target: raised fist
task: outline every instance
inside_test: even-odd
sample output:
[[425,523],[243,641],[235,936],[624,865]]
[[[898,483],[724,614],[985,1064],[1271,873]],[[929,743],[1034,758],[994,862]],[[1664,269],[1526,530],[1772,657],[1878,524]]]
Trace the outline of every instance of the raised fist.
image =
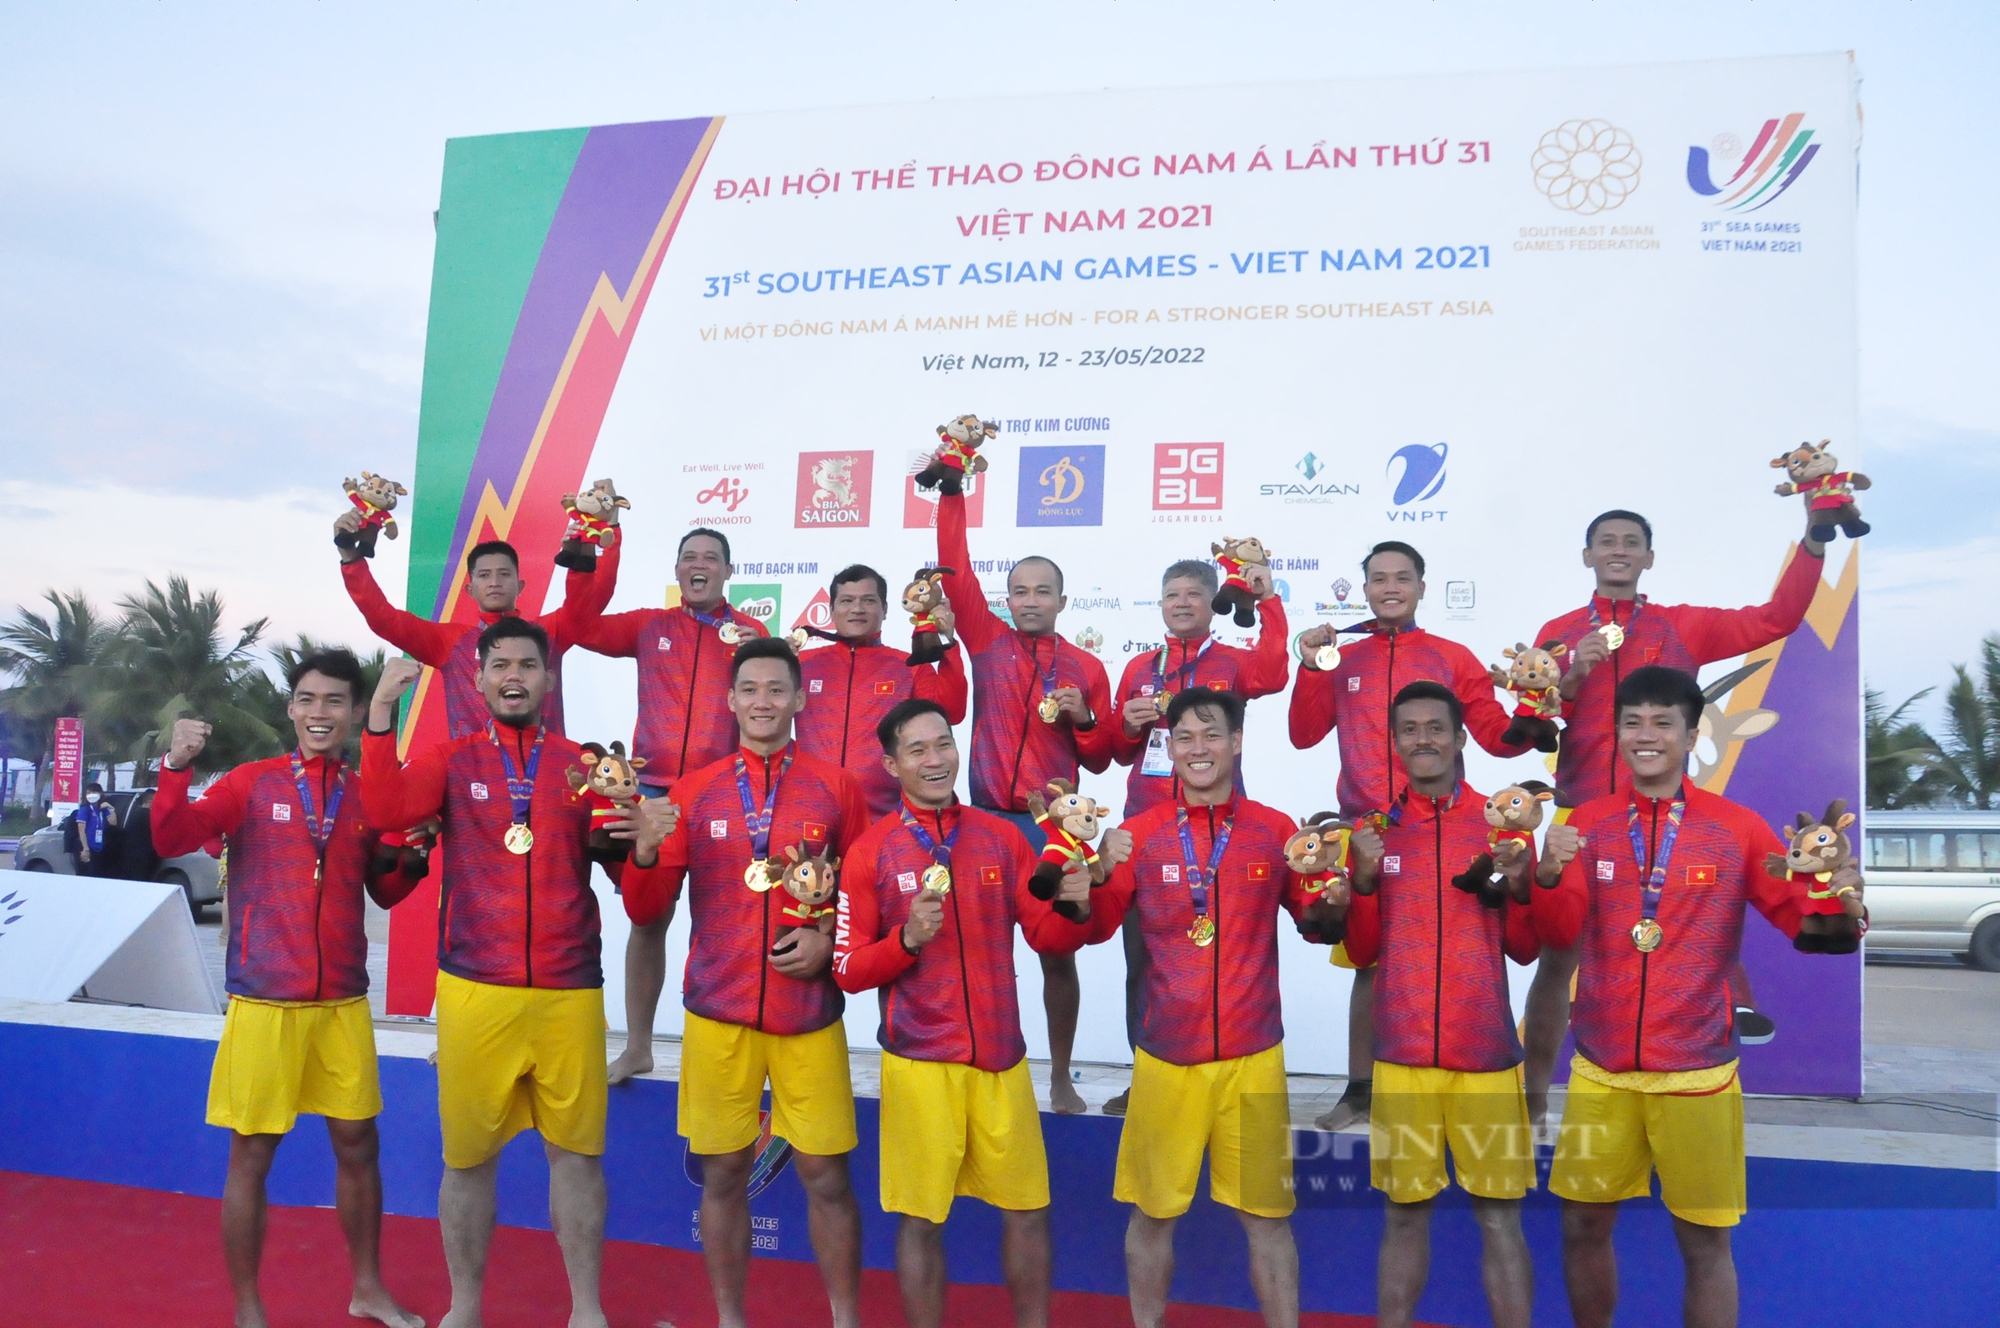
[[196,718],[177,719],[172,729],[166,763],[171,769],[180,770],[187,769],[203,750],[212,730],[211,724]]
[[371,704],[375,706],[392,706],[413,686],[423,669],[423,665],[417,660],[402,656],[385,659]]

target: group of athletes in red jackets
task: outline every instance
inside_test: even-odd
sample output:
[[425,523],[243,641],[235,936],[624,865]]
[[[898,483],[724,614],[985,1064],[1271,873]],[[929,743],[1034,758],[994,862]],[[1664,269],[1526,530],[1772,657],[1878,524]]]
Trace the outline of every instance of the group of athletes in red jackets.
[[[382,1108],[366,994],[363,894],[392,907],[439,861],[437,1063],[445,1174],[438,1204],[453,1292],[448,1328],[478,1324],[501,1147],[524,1128],[540,1131],[551,1168],[551,1219],[570,1275],[573,1325],[598,1325],[608,1087],[654,1068],[650,1030],[664,978],[664,934],[684,894],[691,919],[679,1072],[679,1130],[702,1163],[701,1241],[721,1324],[741,1325],[752,1237],[747,1190],[765,1128],[790,1144],[835,1325],[859,1324],[861,1224],[846,1161],[857,1142],[843,999],[873,989],[881,1006],[881,1206],[903,1218],[895,1256],[910,1322],[942,1324],[948,1280],[942,1231],[958,1194],[1000,1209],[1002,1265],[1018,1323],[1047,1322],[1051,1259],[1048,1168],[1013,973],[1016,928],[1042,960],[1055,1112],[1086,1109],[1071,1081],[1079,948],[1123,935],[1133,1080],[1104,1110],[1124,1116],[1113,1194],[1133,1206],[1125,1252],[1134,1321],[1163,1324],[1174,1267],[1173,1235],[1207,1161],[1211,1197],[1241,1214],[1253,1286],[1268,1324],[1297,1323],[1298,1265],[1278,964],[1280,913],[1354,972],[1349,1089],[1321,1128],[1371,1124],[1371,1179],[1389,1198],[1379,1266],[1380,1322],[1409,1324],[1429,1273],[1429,1208],[1453,1177],[1469,1192],[1486,1247],[1481,1274],[1496,1325],[1529,1322],[1533,1273],[1519,1218],[1561,1039],[1577,1046],[1548,1186],[1564,1199],[1564,1266],[1575,1320],[1608,1324],[1617,1298],[1612,1222],[1657,1170],[1687,1268],[1687,1322],[1734,1322],[1729,1230],[1746,1209],[1737,1045],[1757,1015],[1737,958],[1746,905],[1795,938],[1812,912],[1854,933],[1866,926],[1853,864],[1823,884],[1770,877],[1763,859],[1784,846],[1752,814],[1686,780],[1705,702],[1694,669],[1789,635],[1811,603],[1825,550],[1803,540],[1769,603],[1736,611],[1651,604],[1637,589],[1654,556],[1645,519],[1613,510],[1589,524],[1583,554],[1595,593],[1534,637],[1566,646],[1556,821],[1540,846],[1490,840],[1482,796],[1461,775],[1467,734],[1495,756],[1520,756],[1487,673],[1467,649],[1417,627],[1425,564],[1408,544],[1380,543],[1362,561],[1368,622],[1302,634],[1288,730],[1300,749],[1337,738],[1339,813],[1351,823],[1348,890],[1329,890],[1287,866],[1293,817],[1249,798],[1241,763],[1245,703],[1291,683],[1288,623],[1267,571],[1248,571],[1262,632],[1248,649],[1211,636],[1214,562],[1176,561],[1161,578],[1165,644],[1133,658],[1114,689],[1096,656],[1061,637],[1062,570],[1038,556],[1011,567],[1001,616],[973,574],[962,496],[938,501],[944,659],[916,667],[880,638],[890,587],[867,566],[834,576],[826,642],[799,653],[727,602],[731,549],[720,532],[691,530],[677,550],[678,605],[607,615],[619,564],[615,541],[539,620],[518,616],[519,558],[505,543],[478,544],[465,559],[477,624],[430,623],[388,605],[358,551],[342,549],[344,581],[373,631],[410,656],[388,661],[371,698],[348,651],[302,659],[289,678],[296,750],[235,769],[190,801],[207,724],[176,723],[152,814],[162,854],[228,837],[228,1014],[212,1077],[208,1119],[234,1132],[223,1224],[239,1326],[259,1328],[265,1173],[299,1113],[326,1117],[354,1268],[353,1314],[418,1325],[381,1283],[376,1118]],[[606,853],[570,777],[584,753],[562,732],[560,668],[570,646],[638,661],[640,803],[599,820],[617,847]],[[1049,839],[1030,802],[1115,762],[1129,766],[1123,819],[1046,889],[1031,880]],[[594,860],[607,868],[629,914],[626,1049],[607,1066]],[[769,865],[797,858],[839,861],[836,925],[796,926]],[[448,740],[398,756],[398,703],[428,666],[443,690]],[[1452,887],[1470,859],[1491,851],[1504,902]],[[1520,1031],[1508,1006],[1507,960],[1539,963]],[[969,803],[956,796],[970,699]],[[360,769],[342,755],[361,721]]]

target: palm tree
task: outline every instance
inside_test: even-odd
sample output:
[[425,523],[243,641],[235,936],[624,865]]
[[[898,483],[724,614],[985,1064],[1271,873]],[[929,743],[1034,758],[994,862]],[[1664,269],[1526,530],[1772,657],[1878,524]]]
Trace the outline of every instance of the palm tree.
[[2000,792],[2000,634],[1991,634],[1982,641],[1979,677],[1975,679],[1966,664],[1953,665],[1954,679],[1945,697],[1947,739],[1942,745],[1944,768],[1957,793],[1975,808],[1990,809]]
[[200,717],[213,725],[214,731],[195,766],[199,772],[221,771],[247,760],[277,754],[287,745],[280,733],[250,701],[245,689],[251,674],[261,674],[252,652],[269,622],[258,618],[239,629],[234,644],[224,647],[223,604],[217,591],[193,593],[185,576],[171,575],[164,589],[148,580],[143,593],[120,599],[124,631],[109,653],[118,668],[106,688],[104,711],[114,730],[125,742],[125,755],[146,771],[147,763],[161,751],[175,718]]
[[1930,694],[1935,688],[1924,688],[1890,711],[1879,692],[1869,688],[1864,692],[1865,706],[1867,807],[1879,809],[1934,805],[1956,801],[1952,778],[1941,768],[1945,758],[1935,739],[1920,722],[1904,718],[1910,707]]
[[[65,594],[50,589],[43,594],[53,611],[47,615],[21,608],[14,623],[0,629],[0,668],[12,676],[16,684],[0,692],[0,707],[6,711],[13,736],[22,744],[21,757],[33,751],[39,790],[43,765],[49,759],[55,719],[87,715],[99,690],[105,654],[118,635],[118,626],[108,622],[80,589]],[[85,723],[86,759],[111,757],[114,749],[111,737],[101,726]]]

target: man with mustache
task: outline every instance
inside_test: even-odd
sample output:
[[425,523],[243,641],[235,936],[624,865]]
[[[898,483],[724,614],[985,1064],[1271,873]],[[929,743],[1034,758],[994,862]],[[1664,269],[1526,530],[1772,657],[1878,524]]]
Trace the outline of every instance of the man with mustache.
[[356,775],[344,756],[363,687],[362,667],[350,651],[329,649],[297,661],[286,678],[296,746],[290,754],[240,765],[210,786],[200,801],[188,801],[195,762],[213,731],[209,723],[193,718],[175,721],[151,811],[154,845],[163,858],[191,852],[213,838],[228,835],[231,872],[226,913],[228,1010],[211,1077],[207,1120],[232,1132],[222,1211],[225,1259],[234,1291],[237,1328],[265,1328],[259,1273],[264,1245],[267,1177],[277,1150],[301,1113],[324,1117],[336,1165],[336,1203],[355,1272],[349,1314],[400,1328],[421,1328],[422,1320],[399,1307],[381,1280],[382,1189],[376,1119],[382,1107],[368,990],[363,888],[385,909],[399,902],[413,886],[398,875],[369,879],[369,854],[376,837],[365,816]]
[[[1636,512],[1617,509],[1600,514],[1588,525],[1582,559],[1597,583],[1589,604],[1544,624],[1536,642],[1562,641],[1568,648],[1561,688],[1564,721],[1555,776],[1561,806],[1571,809],[1629,786],[1631,777],[1617,750],[1614,695],[1622,678],[1640,666],[1665,666],[1695,674],[1700,666],[1764,647],[1797,631],[1820,583],[1826,546],[1811,536],[1810,519],[1798,553],[1788,562],[1770,602],[1736,610],[1652,604],[1636,590],[1642,574],[1654,566],[1651,522]],[[1531,1113],[1538,1127],[1545,1118],[1548,1086],[1568,1023],[1570,987],[1578,959],[1572,952],[1549,946],[1529,990],[1526,1012],[1526,1082]],[[1739,1013],[1740,1033],[1765,1042],[1776,1031],[1769,1018],[1756,1011],[1747,975],[1738,964],[1731,980],[1730,1000]]]
[[[1327,624],[1302,633],[1299,646],[1303,658],[1290,704],[1290,738],[1296,749],[1310,749],[1337,728],[1339,767],[1337,798],[1340,814],[1351,821],[1387,809],[1406,782],[1389,729],[1392,700],[1403,687],[1420,680],[1445,684],[1459,699],[1466,729],[1481,747],[1495,756],[1512,757],[1530,749],[1527,743],[1509,745],[1502,740],[1511,719],[1496,699],[1487,668],[1463,645],[1431,634],[1414,623],[1426,590],[1424,558],[1415,548],[1398,540],[1376,544],[1362,561],[1363,592],[1373,617],[1344,631],[1361,633],[1357,639],[1338,642],[1335,628]],[[1336,1130],[1367,1118],[1371,1090],[1373,970],[1356,968],[1349,1009],[1349,1083],[1338,1103],[1315,1123],[1323,1130]],[[1321,669],[1317,652],[1337,645],[1338,662]],[[1344,948],[1335,946],[1333,963],[1352,968]]]
[[[1080,940],[1076,928],[1028,890],[1037,859],[1023,836],[1005,819],[959,803],[953,791],[960,761],[949,718],[938,703],[915,697],[891,709],[877,727],[883,766],[894,773],[902,794],[896,811],[877,820],[850,851],[842,871],[834,978],[850,994],[878,988],[882,1013],[881,1205],[900,1216],[896,1264],[907,1318],[915,1328],[941,1328],[948,1280],[942,1232],[956,1194],[979,1198],[1001,1211],[1001,1262],[1018,1326],[1047,1323],[1051,1264],[1047,1162],[1020,1024],[1014,963],[1016,927],[1037,952],[1073,950]],[[1059,899],[1077,907],[1090,892],[1090,872],[1078,861],[1065,876]],[[1121,848],[1108,842],[1105,859],[1115,865]]]
[[[1008,623],[992,612],[972,566],[964,496],[947,493],[938,499],[937,526],[939,565],[954,569],[942,579],[970,657],[975,701],[970,782],[972,804],[1013,821],[1038,853],[1046,839],[1026,805],[1029,794],[1045,795],[1052,780],[1077,781],[1079,764],[1096,773],[1109,768],[1118,738],[1106,673],[1097,657],[1061,638],[1055,625],[1067,602],[1061,569],[1050,559],[1034,555],[1015,564],[1007,576]],[[1081,1114],[1086,1106],[1071,1081],[1070,1064],[1081,992],[1073,954],[1041,955],[1051,1061],[1051,1105],[1058,1114]]]
[[[452,1285],[452,1307],[440,1328],[472,1328],[479,1323],[487,1259],[496,1218],[498,1155],[509,1140],[528,1127],[541,1133],[550,1172],[550,1216],[571,1286],[571,1328],[605,1328],[599,1293],[606,1196],[601,1160],[605,1147],[606,1100],[600,923],[587,849],[592,814],[573,794],[566,773],[582,767],[580,746],[540,723],[551,684],[548,635],[535,623],[508,616],[482,631],[477,648],[489,719],[485,730],[429,747],[401,767],[396,754],[396,707],[420,671],[416,661],[399,657],[385,662],[363,737],[363,802],[372,823],[404,827],[441,817],[445,881],[440,902],[437,1014],[439,1107],[445,1167],[438,1212]],[[664,802],[644,803],[607,823],[614,837],[634,841],[630,862],[606,868],[628,888],[643,888],[669,820]]]
[[[1616,1310],[1618,1279],[1612,1237],[1621,1202],[1648,1194],[1655,1170],[1686,1272],[1682,1320],[1693,1328],[1718,1328],[1738,1322],[1738,1294],[1730,1231],[1747,1209],[1742,1091],[1729,985],[1749,905],[1788,937],[1798,938],[1805,915],[1827,910],[1806,894],[1816,882],[1786,880],[1767,871],[1766,855],[1784,856],[1786,847],[1753,811],[1690,786],[1685,774],[1706,700],[1692,674],[1651,664],[1626,673],[1614,693],[1618,751],[1630,783],[1578,807],[1566,823],[1550,827],[1537,873],[1536,927],[1544,943],[1581,954],[1572,1019],[1576,1051],[1549,1187],[1562,1201],[1564,1264],[1572,1316],[1579,1328],[1608,1328]],[[1839,906],[1822,935],[1835,953],[1857,949],[1868,922],[1858,861],[1849,859],[1824,884]]]
[[[805,651],[799,656],[807,700],[795,723],[801,751],[847,769],[861,785],[872,816],[884,816],[896,806],[900,795],[898,781],[882,767],[876,733],[881,720],[900,704],[915,697],[936,702],[952,725],[964,721],[969,691],[958,642],[949,638],[944,658],[934,665],[908,665],[906,652],[881,643],[889,592],[886,579],[872,567],[856,564],[836,573],[829,589],[833,639],[830,645]],[[941,607],[936,616],[948,639],[952,625],[950,610]]]
[[[738,730],[727,702],[733,656],[738,643],[769,635],[761,623],[728,604],[727,584],[734,572],[728,538],[720,532],[703,526],[681,536],[674,571],[681,602],[672,608],[635,610],[601,616],[578,643],[605,656],[636,658],[638,673],[637,717],[631,755],[646,760],[641,791],[648,798],[663,797],[686,772],[708,765],[735,749]],[[624,957],[627,1046],[608,1069],[612,1086],[653,1070],[652,1027],[665,981],[665,920],[631,928]]]
[[844,858],[870,820],[857,782],[842,768],[799,752],[792,723],[804,702],[799,661],[785,641],[755,638],[734,650],[727,703],[741,738],[733,753],[682,776],[673,793],[673,829],[659,855],[663,870],[625,889],[624,906],[635,924],[666,926],[685,879],[692,914],[685,984],[678,1127],[702,1168],[701,1242],[720,1322],[728,1328],[741,1326],[752,1237],[747,1193],[760,1131],[760,1103],[767,1081],[771,1091],[771,1130],[793,1146],[793,1164],[806,1192],[811,1237],[836,1328],[858,1328],[862,1223],[849,1180],[848,1155],[857,1141],[840,991],[829,974],[833,941],[816,926],[791,926],[781,916],[790,898],[778,881],[788,848],[816,858]]
[[1490,851],[1507,882],[1509,897],[1495,909],[1452,883],[1471,860],[1489,852],[1485,801],[1458,774],[1465,732],[1459,697],[1442,683],[1419,681],[1400,688],[1392,704],[1392,739],[1407,782],[1381,822],[1364,822],[1351,836],[1353,901],[1346,918],[1346,948],[1356,964],[1376,963],[1370,1181],[1388,1197],[1378,1268],[1378,1323],[1385,1328],[1408,1328],[1429,1278],[1431,1209],[1447,1185],[1446,1152],[1461,1188],[1467,1191],[1483,1243],[1482,1278],[1492,1319],[1497,1328],[1527,1328],[1532,1304],[1533,1268],[1520,1222],[1520,1202],[1535,1180],[1526,1104],[1516,1068],[1523,1057],[1509,1006],[1506,960],[1529,964],[1538,953],[1528,884],[1535,864],[1532,847],[1508,839]]

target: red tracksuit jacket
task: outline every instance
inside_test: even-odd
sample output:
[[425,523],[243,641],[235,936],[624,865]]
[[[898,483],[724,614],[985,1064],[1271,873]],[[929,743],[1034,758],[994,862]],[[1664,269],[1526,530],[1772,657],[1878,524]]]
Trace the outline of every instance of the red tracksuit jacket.
[[1389,728],[1389,709],[1397,692],[1414,681],[1435,681],[1450,687],[1461,701],[1466,729],[1483,749],[1496,756],[1513,757],[1530,749],[1530,744],[1507,745],[1500,741],[1511,720],[1498,701],[1487,669],[1463,646],[1414,626],[1391,634],[1370,623],[1361,637],[1341,639],[1341,661],[1331,673],[1301,667],[1292,694],[1289,715],[1290,737],[1295,749],[1309,749],[1338,728],[1339,773],[1336,794],[1342,816],[1354,817],[1385,809],[1408,780],[1394,751]]
[[[437,671],[443,684],[448,734],[453,738],[484,731],[490,716],[478,682],[477,636],[504,615],[479,612],[476,623],[433,622],[390,605],[373,577],[367,559],[342,564],[342,573],[349,595],[376,636]],[[601,556],[595,573],[568,572],[563,607],[532,619],[549,634],[551,686],[544,702],[544,720],[553,733],[562,733],[561,662],[566,651],[577,643],[602,613],[614,591],[622,542]]]
[[[683,776],[671,795],[682,810],[678,825],[661,849],[657,873],[635,889],[629,877],[622,896],[629,916],[641,925],[656,921],[679,895],[683,878],[688,879],[692,928],[684,988],[684,1008],[707,1019],[786,1036],[814,1032],[839,1020],[845,1003],[830,974],[804,981],[773,970],[768,953],[785,923],[778,916],[790,899],[781,886],[754,892],[743,880],[753,855],[732,755]],[[781,773],[768,848],[774,859],[804,841],[817,853],[831,844],[842,859],[869,824],[865,802],[855,781],[836,765],[802,754],[794,744],[768,758],[741,748],[755,808],[764,808],[771,778]],[[786,755],[794,757],[789,771],[782,771]]]
[[803,752],[847,769],[862,787],[871,815],[880,816],[893,809],[901,797],[899,782],[884,769],[876,726],[892,707],[915,696],[940,703],[954,727],[965,719],[968,689],[961,653],[955,641],[939,664],[912,668],[905,663],[907,652],[883,645],[878,636],[865,643],[841,641],[805,650],[800,659],[808,701],[794,722],[798,744]]
[[[1120,724],[1110,702],[1108,678],[1099,659],[1057,635],[1027,636],[1008,626],[991,611],[971,564],[963,496],[945,495],[938,502],[937,527],[941,565],[959,570],[942,578],[961,636],[971,657],[974,713],[970,787],[975,807],[1022,813],[1028,793],[1045,793],[1050,780],[1076,781],[1079,763],[1096,773],[1109,767]],[[1053,666],[1055,687],[1081,687],[1096,724],[1079,732],[1066,715],[1049,724],[1037,714],[1045,677]]]
[[1358,968],[1377,962],[1373,1057],[1393,1064],[1489,1073],[1518,1065],[1523,1057],[1509,1003],[1506,957],[1525,965],[1540,953],[1530,908],[1509,903],[1491,910],[1450,881],[1487,848],[1488,828],[1483,813],[1485,797],[1462,783],[1452,796],[1438,801],[1407,788],[1396,804],[1397,821],[1383,835],[1385,853],[1376,893],[1354,896],[1347,920],[1346,951]]
[[[424,749],[405,766],[397,765],[395,734],[368,732],[363,739],[364,799],[370,821],[406,827],[440,814],[443,821],[438,967],[445,973],[489,985],[558,989],[601,987],[600,920],[585,847],[590,827],[589,809],[571,790],[565,774],[572,764],[581,769],[579,745],[551,731],[546,737],[532,789],[528,823],[535,839],[527,855],[511,854],[503,843],[513,819],[505,769],[495,739],[482,731]],[[499,740],[507,743],[517,771],[524,773],[537,730],[495,725]],[[659,870],[612,864],[607,873],[628,887]]]
[[[1197,686],[1235,693],[1245,701],[1282,691],[1290,679],[1288,622],[1281,601],[1275,595],[1258,603],[1262,629],[1253,649],[1245,649],[1211,642],[1209,633],[1191,642],[1169,638],[1164,671],[1164,689],[1173,694]],[[1114,695],[1110,718],[1103,722],[1112,729],[1114,760],[1131,768],[1123,814],[1126,820],[1178,795],[1178,780],[1172,775],[1143,775],[1143,759],[1154,723],[1134,737],[1128,736],[1122,718],[1123,706],[1132,699],[1157,695],[1162,683],[1158,648],[1138,654],[1128,662]],[[1241,761],[1236,769],[1236,792],[1245,792]]]
[[1195,918],[1175,816],[1179,802],[1162,804],[1123,825],[1135,838],[1134,854],[1092,896],[1092,914],[1078,927],[1086,944],[1097,944],[1115,934],[1129,911],[1136,911],[1149,955],[1144,1023],[1138,1045],[1160,1060],[1179,1065],[1195,1065],[1253,1055],[1283,1041],[1277,945],[1278,912],[1282,909],[1297,917],[1313,902],[1284,860],[1283,845],[1297,826],[1281,812],[1242,797],[1221,806],[1189,809],[1196,858],[1206,867],[1217,830],[1233,815],[1234,822],[1217,881],[1209,890],[1209,914],[1218,932],[1211,946],[1198,947],[1187,934]]
[[[1790,635],[1799,627],[1818,587],[1823,561],[1799,549],[1785,568],[1772,599],[1766,604],[1731,610],[1686,606],[1669,606],[1592,596],[1600,623],[1617,623],[1625,632],[1624,644],[1584,679],[1574,700],[1566,703],[1555,779],[1565,805],[1574,806],[1630,787],[1630,772],[1616,750],[1614,693],[1622,676],[1643,665],[1665,665],[1693,674],[1703,665],[1754,650]],[[1562,640],[1572,653],[1592,627],[1588,606],[1552,620],[1537,634],[1536,643]]]
[[842,870],[835,967],[836,982],[850,994],[878,987],[881,1018],[877,1041],[888,1051],[912,1060],[954,1062],[993,1072],[1009,1070],[1025,1056],[1015,979],[1013,934],[1017,924],[1037,953],[1067,953],[1081,942],[1080,930],[1027,890],[1036,857],[1017,827],[996,815],[956,804],[942,811],[909,808],[938,843],[957,832],[951,852],[952,888],[944,898],[942,930],[915,956],[903,947],[900,934],[932,860],[895,811],[878,819],[851,849]]
[[[610,657],[633,657],[638,662],[638,713],[631,753],[648,761],[642,782],[651,787],[669,787],[685,773],[702,767],[735,750],[738,738],[735,719],[727,704],[734,647],[720,640],[717,626],[702,625],[685,607],[631,611],[599,618],[577,644]],[[728,616],[747,637],[769,635],[760,622],[730,607]]]
[[[1671,855],[1657,916],[1665,938],[1650,955],[1637,950],[1629,933],[1642,916],[1642,882],[1649,877],[1671,802],[1627,793],[1595,799],[1575,811],[1569,821],[1587,840],[1553,891],[1536,890],[1535,923],[1544,945],[1556,948],[1583,945],[1570,1022],[1578,1050],[1595,1065],[1612,1072],[1697,1070],[1726,1063],[1737,1055],[1729,977],[1738,955],[1746,905],[1752,905],[1786,936],[1795,938],[1807,908],[1805,885],[1772,878],[1763,871],[1764,855],[1785,850],[1773,832],[1750,809],[1684,784],[1685,814]],[[1629,810],[1636,805],[1645,849],[1642,861],[1635,857],[1629,827]]]
[[[281,1001],[344,1000],[368,991],[363,893],[367,862],[376,834],[365,817],[358,771],[312,756],[302,764],[316,818],[325,818],[335,787],[345,786],[327,844],[324,869],[315,880],[317,854],[288,755],[239,765],[211,786],[197,803],[187,801],[193,772],[162,767],[150,816],[154,848],[162,859],[192,852],[216,836],[228,836],[229,890],[226,991],[246,998]],[[392,907],[410,891],[398,873],[367,887],[382,907]]]

